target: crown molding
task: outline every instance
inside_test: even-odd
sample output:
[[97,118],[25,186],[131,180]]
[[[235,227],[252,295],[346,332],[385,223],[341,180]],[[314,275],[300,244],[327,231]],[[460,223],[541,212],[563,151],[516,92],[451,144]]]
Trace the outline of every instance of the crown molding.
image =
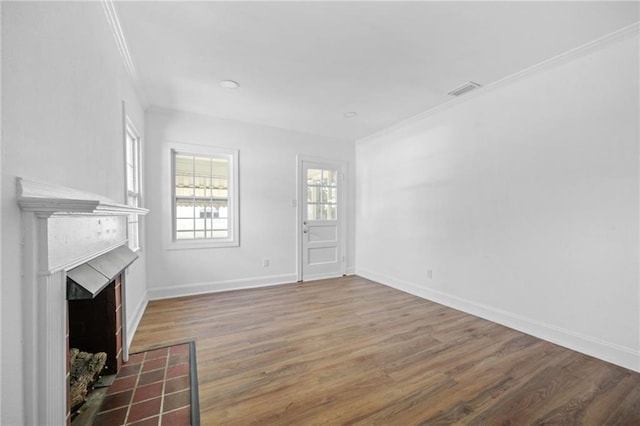
[[100,216],[111,215],[146,215],[149,211],[148,209],[120,204],[98,195],[30,179],[18,177],[16,182],[18,204],[23,211],[34,212],[38,214],[47,216],[82,215],[96,215]]
[[132,81],[137,94],[142,104],[147,107],[148,103],[142,90],[134,63],[129,51],[125,36],[121,26],[119,18],[117,14],[113,0],[101,0],[108,24],[114,36],[115,41],[123,62],[123,64]]
[[431,108],[363,138],[356,140],[354,144],[359,145],[389,134],[404,127],[472,99],[536,74],[586,55],[590,53],[603,48],[617,41],[631,37],[636,36],[640,33],[640,21],[639,21],[601,37],[572,49],[552,57],[535,65],[488,84],[463,96],[455,98]]

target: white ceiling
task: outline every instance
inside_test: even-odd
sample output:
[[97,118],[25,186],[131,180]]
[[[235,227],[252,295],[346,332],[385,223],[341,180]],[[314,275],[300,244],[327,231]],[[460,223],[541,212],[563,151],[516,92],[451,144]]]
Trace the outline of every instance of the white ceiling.
[[[151,106],[182,110],[311,133],[349,139],[361,138],[451,99],[447,92],[469,80],[486,85],[639,20],[639,2],[333,2],[117,2],[116,7],[144,95]],[[242,85],[236,90],[222,89],[218,83],[224,79],[234,79]],[[347,119],[342,115],[349,111],[357,111],[357,118]]]

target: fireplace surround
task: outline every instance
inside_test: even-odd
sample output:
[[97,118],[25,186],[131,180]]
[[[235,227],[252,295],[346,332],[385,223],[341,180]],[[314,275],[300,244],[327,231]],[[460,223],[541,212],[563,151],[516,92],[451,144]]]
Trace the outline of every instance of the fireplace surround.
[[[68,320],[67,285],[67,272],[115,250],[126,244],[127,215],[144,215],[148,213],[147,209],[123,205],[98,195],[26,178],[17,178],[17,200],[22,212],[23,251],[22,255],[24,312],[23,325],[25,333],[24,352],[24,364],[25,392],[27,396],[25,419],[27,424],[68,424],[69,418],[67,387],[67,330]],[[122,356],[127,359],[126,336],[126,327],[122,326]],[[126,302],[123,291],[121,311],[125,313]]]

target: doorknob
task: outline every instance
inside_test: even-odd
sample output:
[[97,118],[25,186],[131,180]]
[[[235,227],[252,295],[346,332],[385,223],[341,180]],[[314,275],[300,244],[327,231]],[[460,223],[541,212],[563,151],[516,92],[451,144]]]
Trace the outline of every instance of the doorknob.
[[306,233],[304,234],[308,233],[308,228],[306,227],[303,228],[303,233]]

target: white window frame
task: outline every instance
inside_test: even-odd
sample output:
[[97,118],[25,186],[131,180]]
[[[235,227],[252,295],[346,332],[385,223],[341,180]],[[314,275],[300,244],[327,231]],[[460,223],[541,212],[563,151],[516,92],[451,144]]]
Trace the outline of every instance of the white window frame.
[[[167,172],[163,174],[163,197],[164,203],[163,214],[165,226],[163,231],[165,248],[170,250],[177,249],[217,248],[224,247],[236,247],[240,245],[239,230],[239,151],[234,149],[170,141],[166,143],[163,150],[164,160]],[[229,168],[228,185],[228,212],[229,233],[227,238],[207,238],[176,240],[175,235],[176,222],[175,211],[176,196],[175,191],[175,174],[174,157],[176,153],[197,156],[224,157],[228,159]]]
[[[125,196],[126,204],[133,207],[142,207],[142,192],[141,167],[142,169],[141,148],[142,140],[140,135],[129,116],[125,112],[124,117],[124,138],[125,160]],[[127,244],[130,249],[136,252],[142,250],[141,239],[141,216],[135,214],[127,216]],[[137,191],[133,188],[129,188],[129,165],[132,165],[134,177],[133,178],[134,186],[137,186]],[[130,228],[134,222],[137,229],[135,235],[131,235]],[[134,145],[133,149],[129,151],[129,137],[133,141]],[[129,152],[134,152],[134,159],[129,157]],[[135,201],[131,202],[132,197]]]

